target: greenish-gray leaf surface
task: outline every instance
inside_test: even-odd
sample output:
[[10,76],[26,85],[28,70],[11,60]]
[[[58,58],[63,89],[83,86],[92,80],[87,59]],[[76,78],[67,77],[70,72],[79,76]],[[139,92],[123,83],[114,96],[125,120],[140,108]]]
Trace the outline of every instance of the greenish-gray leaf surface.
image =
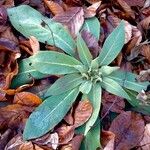
[[84,80],[82,84],[80,85],[79,90],[81,92],[84,94],[88,94],[90,91],[92,87],[92,81],[88,80]]
[[142,90],[146,90],[148,85],[150,84],[149,82],[138,82],[136,79],[136,75],[130,72],[118,70],[109,75],[109,79],[110,78],[114,80],[122,86],[128,89],[133,90],[137,92],[141,92]]
[[83,64],[76,59],[68,55],[62,53],[51,51],[42,51],[38,53],[34,56],[34,59],[32,65],[35,69],[44,74],[55,74],[59,75],[64,74],[75,73],[80,72],[74,66],[81,65]]
[[93,112],[89,120],[86,122],[84,131],[84,135],[86,135],[91,128],[93,126],[97,119],[98,118],[101,105],[101,98],[102,90],[100,84],[96,83],[98,84],[94,84],[89,94],[88,93],[88,97],[90,101],[92,104],[93,108]]
[[99,64],[100,66],[109,65],[117,56],[123,47],[125,40],[125,34],[124,25],[124,21],[121,21],[121,22],[117,28],[115,28],[113,32],[109,35],[105,41],[102,49],[98,57]]
[[45,98],[46,97],[53,95],[58,95],[63,93],[76,87],[77,86],[79,86],[83,81],[82,76],[79,74],[73,73],[75,74],[69,74],[64,76],[60,78],[49,88],[45,94]]
[[81,35],[78,35],[77,40],[77,48],[80,59],[82,62],[84,64],[88,66],[90,66],[92,60],[92,56],[86,44],[82,38]]
[[21,62],[19,64],[19,71],[17,75],[12,81],[11,88],[15,88],[22,85],[30,82],[34,79],[39,79],[49,76],[45,74],[43,74],[39,72],[29,64],[32,64],[32,61],[34,57],[32,56],[29,58],[28,58],[21,60]]
[[45,17],[40,13],[31,7],[27,5],[21,5],[17,7],[10,8],[7,10],[9,18],[11,22],[11,23],[14,27],[17,30],[21,33],[26,37],[34,36],[35,37],[41,42],[43,43],[47,43],[51,45],[53,45],[60,48],[70,55],[75,55],[75,50],[76,46],[74,41],[69,33],[61,24],[54,21],[46,17]]
[[85,19],[83,26],[81,30],[82,32],[82,30],[86,30],[92,34],[93,36],[94,34],[94,37],[98,40],[99,40],[100,32],[100,23],[96,17],[92,17],[92,18]]
[[40,106],[36,108],[34,112],[32,113],[27,121],[24,131],[23,136],[24,140],[27,140],[37,138],[45,134],[55,127],[63,118],[66,114],[72,105],[76,98],[79,92],[78,88],[75,88],[75,89],[68,91],[65,93],[60,95],[48,97]]

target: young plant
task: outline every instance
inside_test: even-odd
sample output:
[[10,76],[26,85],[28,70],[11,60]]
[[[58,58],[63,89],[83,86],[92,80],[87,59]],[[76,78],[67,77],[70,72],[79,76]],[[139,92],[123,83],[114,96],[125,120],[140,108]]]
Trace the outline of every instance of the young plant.
[[[132,91],[139,92],[142,90],[146,90],[148,82],[141,82],[143,83],[136,82],[136,75],[132,73],[119,70],[119,67],[114,67],[108,66],[117,56],[121,50],[124,44],[125,39],[124,22],[125,21],[121,21],[120,25],[110,34],[104,43],[102,50],[97,58],[93,59],[93,58],[87,46],[79,33],[77,37],[76,42],[78,55],[78,59],[71,53],[72,56],[62,53],[51,51],[42,51],[31,57],[24,60],[21,65],[25,67],[24,70],[30,70],[34,72],[39,78],[50,75],[62,75],[47,91],[44,96],[45,98],[43,102],[40,106],[36,108],[27,121],[23,135],[25,140],[33,139],[41,136],[45,134],[55,127],[64,117],[71,107],[76,99],[79,93],[82,93],[84,97],[88,97],[92,104],[94,109],[92,115],[88,121],[84,124],[82,128],[82,132],[85,136],[84,147],[83,149],[93,150],[100,146],[99,140],[100,138],[99,112],[101,107],[101,98],[103,89],[113,94],[124,98],[128,100],[133,106],[137,106],[139,103],[134,99],[133,101]],[[63,42],[59,47],[64,44],[66,44],[63,48],[70,47],[62,38]],[[10,19],[12,13],[10,9],[9,13]],[[86,148],[86,143],[88,144],[88,148]],[[66,36],[69,33],[65,32]],[[89,146],[88,141],[91,141]],[[12,22],[16,20],[11,19]],[[72,40],[68,41],[73,43]],[[18,24],[17,29],[19,30]],[[68,53],[67,49],[65,52]],[[40,77],[38,75],[40,72]],[[56,35],[57,38],[54,40],[58,40]]]

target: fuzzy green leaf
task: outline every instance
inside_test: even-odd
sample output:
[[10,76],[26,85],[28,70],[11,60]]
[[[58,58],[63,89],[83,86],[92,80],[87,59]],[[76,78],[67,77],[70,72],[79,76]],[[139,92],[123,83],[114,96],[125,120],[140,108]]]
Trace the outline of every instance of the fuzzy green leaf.
[[17,7],[10,8],[7,10],[9,18],[12,24],[16,30],[17,30],[21,33],[26,37],[34,36],[35,37],[41,42],[43,43],[47,43],[51,45],[53,45],[62,49],[67,53],[71,55],[75,55],[75,50],[76,46],[74,41],[68,32],[61,24],[49,19],[50,18],[45,17],[40,13],[31,7],[27,5],[21,5]]
[[109,75],[109,79],[110,78],[114,80],[119,84],[124,87],[128,89],[133,90],[137,92],[140,92],[142,90],[146,90],[148,85],[149,85],[149,82],[140,82],[136,81],[136,75],[130,72],[120,71],[122,70],[118,70]]
[[102,88],[103,88],[107,91],[115,95],[125,98],[130,100],[130,97],[129,96],[121,86],[115,81],[107,77],[104,77],[103,80],[102,84],[101,82]]
[[94,34],[94,37],[98,40],[99,40],[100,32],[100,24],[99,20],[95,17],[93,17],[91,18],[85,19],[85,21],[81,30],[82,32],[82,30],[86,30],[92,34],[93,36]]
[[100,147],[100,122],[101,121],[97,120],[93,127],[91,129],[87,134],[85,137],[85,138],[82,143],[81,146],[80,150],[98,150],[96,149]]
[[99,70],[100,74],[101,72],[103,76],[107,76],[113,72],[119,69],[119,67],[114,67],[106,66],[102,66]]
[[91,128],[93,126],[97,119],[98,118],[101,105],[101,98],[102,90],[100,84],[96,83],[98,84],[94,84],[89,94],[88,93],[88,97],[90,101],[91,102],[93,107],[93,111],[92,115],[88,121],[86,122],[84,131],[84,135],[86,135]]
[[89,80],[85,81],[82,81],[84,82],[80,85],[79,90],[81,92],[84,94],[88,94],[90,91],[92,87],[92,82]]
[[85,64],[86,66],[90,66],[92,60],[92,56],[86,44],[82,38],[81,35],[78,35],[77,40],[77,48],[80,59],[84,65]]
[[117,56],[121,50],[124,44],[125,38],[124,22],[125,21],[121,21],[120,25],[115,29],[114,30],[108,37],[104,43],[102,50],[100,54],[97,59],[98,59],[99,63],[100,66],[109,65]]
[[78,88],[76,88],[72,90],[60,95],[48,97],[40,106],[36,108],[34,112],[32,113],[27,121],[23,135],[24,140],[27,140],[37,138],[45,134],[55,127],[63,118],[66,114],[72,105],[76,98],[79,92]]
[[34,57],[34,59],[32,65],[35,69],[42,73],[47,74],[57,74],[57,75],[73,73],[80,72],[74,67],[77,65],[82,65],[79,61],[72,57],[62,53],[51,51],[44,51],[37,53]]
[[82,76],[79,74],[68,74],[70,75],[66,75],[60,78],[49,88],[45,94],[45,98],[46,97],[53,95],[58,95],[63,93],[76,87],[80,85],[83,81]]
[[39,72],[34,68],[31,66],[32,62],[32,60],[35,58],[32,56],[29,58],[21,60],[21,62],[19,64],[19,71],[17,75],[13,80],[11,86],[11,88],[15,88],[22,85],[30,82],[34,80],[32,79],[39,79],[49,76],[45,74],[43,74]]

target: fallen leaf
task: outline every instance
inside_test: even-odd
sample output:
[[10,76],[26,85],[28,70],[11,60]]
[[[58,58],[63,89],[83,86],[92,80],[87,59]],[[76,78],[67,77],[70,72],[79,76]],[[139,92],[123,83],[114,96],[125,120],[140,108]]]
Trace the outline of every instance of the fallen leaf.
[[118,113],[122,113],[124,111],[125,105],[124,99],[120,97],[114,95],[107,92],[104,92],[103,95],[102,99],[103,109],[102,113],[103,112],[102,114],[104,115],[107,111],[107,115],[109,112],[110,111]]
[[142,139],[144,132],[144,122],[140,114],[139,114],[129,111],[122,113],[114,119],[110,127],[109,131],[113,132],[115,135],[115,150],[127,150],[131,149],[137,145]]
[[89,32],[85,30],[84,29],[81,33],[82,37],[87,45],[94,59],[95,58],[98,56],[98,55],[101,49],[98,44],[98,40]]
[[97,2],[88,7],[84,9],[84,17],[86,18],[90,18],[95,16],[96,14],[96,12],[99,7],[101,3],[101,1],[100,1],[98,2]]
[[145,0],[131,0],[133,1],[129,0],[123,0],[130,6],[138,6],[143,7]]
[[41,148],[35,144],[32,144],[32,142],[26,142],[24,143],[20,146],[18,150],[43,150],[45,149]]
[[75,110],[74,114],[74,118],[75,122],[74,120],[74,126],[77,127],[81,126],[83,124],[87,121],[89,121],[87,120],[91,117],[93,110],[93,108],[91,102],[88,100],[83,100],[82,102],[81,100]]
[[64,119],[69,125],[73,125],[74,123],[73,112],[73,108],[71,108],[71,109],[68,113],[64,118]]
[[150,69],[146,70],[144,70],[140,71],[139,75],[137,76],[137,80],[141,82],[146,81],[150,81]]
[[149,139],[150,135],[150,124],[146,124],[143,138],[138,147],[140,147],[136,150],[149,150],[150,148],[150,137]]
[[85,0],[91,4],[93,4],[101,1],[102,0]]
[[64,13],[64,11],[62,7],[57,3],[51,0],[50,1],[46,0],[43,0],[46,5],[53,14],[56,15],[63,13]]
[[28,92],[19,92],[21,93],[16,93],[14,97],[13,103],[15,104],[19,104],[24,106],[35,107],[41,104],[42,102],[42,100],[36,95],[32,93]]
[[76,37],[77,34],[81,28],[84,22],[84,15],[83,8],[79,7],[72,7],[70,8],[66,11],[63,13],[57,15],[52,19],[58,22],[63,24],[64,25],[68,28],[70,32],[73,37]]
[[62,144],[66,144],[72,139],[74,135],[74,131],[75,127],[73,126],[68,126],[64,124],[56,130],[59,136],[59,143]]
[[0,9],[0,25],[5,25],[7,20],[7,12],[5,7],[1,6]]
[[32,35],[29,39],[30,44],[33,52],[33,55],[37,53],[38,53],[39,49],[40,51],[40,46],[38,40],[33,36]]
[[79,6],[83,5],[83,1],[79,0],[64,0],[64,1],[67,5],[74,6]]
[[141,53],[146,59],[149,63],[150,65],[150,45],[143,45],[140,51],[140,55]]
[[101,137],[102,141],[101,141],[103,148],[103,150],[114,150],[115,135],[115,134],[109,131],[105,131],[103,130],[101,134]]
[[46,147],[51,149],[51,148],[55,150],[55,148],[56,150],[59,144],[59,137],[57,133],[56,132],[54,133],[48,133],[45,135],[41,137],[34,140],[32,140],[32,142],[40,146],[46,146]]

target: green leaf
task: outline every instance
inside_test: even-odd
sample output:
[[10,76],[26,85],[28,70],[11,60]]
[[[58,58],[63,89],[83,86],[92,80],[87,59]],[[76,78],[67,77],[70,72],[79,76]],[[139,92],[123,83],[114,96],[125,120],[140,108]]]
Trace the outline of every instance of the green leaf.
[[137,82],[136,79],[136,75],[130,72],[120,71],[122,70],[118,70],[109,75],[109,79],[110,78],[114,80],[122,86],[128,89],[129,89],[133,90],[137,92],[141,92],[141,90],[146,90],[148,85],[149,85],[149,82]]
[[63,118],[66,114],[72,105],[76,98],[79,92],[78,88],[76,88],[72,90],[60,95],[48,97],[40,106],[36,108],[34,112],[32,113],[27,121],[23,135],[24,140],[27,140],[37,138],[45,134],[55,127]]
[[59,23],[56,22],[46,17],[45,17],[40,13],[31,7],[27,5],[20,5],[20,6],[7,9],[8,15],[12,25],[14,26],[14,28],[24,35],[26,37],[35,36],[39,41],[43,43],[47,43],[51,45],[53,45],[62,49],[67,53],[71,55],[75,55],[75,50],[76,46],[74,41],[67,30]]
[[91,129],[87,134],[85,137],[85,138],[82,143],[81,146],[80,150],[95,150],[100,147],[100,122],[101,121],[97,120],[93,127]]
[[59,75],[64,74],[75,73],[80,72],[74,67],[77,65],[82,65],[79,61],[72,57],[62,53],[51,51],[42,51],[44,52],[40,52],[35,55],[34,58],[32,66],[37,70],[42,73],[47,74],[55,74]]
[[11,88],[15,88],[22,85],[30,82],[34,80],[32,79],[39,79],[49,76],[45,74],[43,74],[39,72],[29,64],[32,64],[32,61],[34,57],[32,55],[30,58],[24,59],[20,61],[19,66],[19,71],[17,75],[13,80],[11,86]]
[[90,66],[92,60],[92,56],[86,44],[82,38],[81,35],[78,35],[77,40],[77,48],[80,59],[82,62],[84,64],[88,66]]
[[125,38],[124,22],[125,21],[121,21],[120,25],[115,29],[114,30],[108,37],[104,43],[102,50],[100,54],[97,59],[98,59],[100,66],[102,66],[110,64],[117,56],[121,50],[124,44]]
[[102,88],[103,88],[107,91],[115,95],[125,98],[130,100],[130,97],[129,96],[121,86],[115,81],[107,77],[104,77],[103,80],[102,84],[101,82]]
[[100,84],[96,83],[98,84],[94,84],[89,94],[88,93],[88,97],[90,101],[91,102],[93,107],[93,111],[92,115],[88,121],[86,122],[85,126],[84,135],[86,135],[91,128],[93,126],[97,119],[98,118],[101,105],[101,98],[102,90]]
[[82,30],[86,30],[91,33],[92,33],[93,36],[94,34],[94,38],[95,36],[97,40],[99,40],[100,32],[100,24],[99,20],[95,17],[93,17],[91,18],[85,19],[85,21],[81,30],[82,32]]
[[81,92],[84,94],[88,94],[90,91],[92,87],[92,81],[88,80],[84,81],[83,82],[80,86],[79,89],[80,93]]
[[66,75],[60,78],[49,88],[45,94],[45,98],[46,97],[53,95],[58,95],[63,93],[76,87],[80,85],[83,81],[82,76],[79,74],[68,74],[70,75]]
[[100,74],[101,72],[103,76],[107,76],[113,72],[119,69],[121,67],[114,67],[106,66],[102,66],[99,70]]

